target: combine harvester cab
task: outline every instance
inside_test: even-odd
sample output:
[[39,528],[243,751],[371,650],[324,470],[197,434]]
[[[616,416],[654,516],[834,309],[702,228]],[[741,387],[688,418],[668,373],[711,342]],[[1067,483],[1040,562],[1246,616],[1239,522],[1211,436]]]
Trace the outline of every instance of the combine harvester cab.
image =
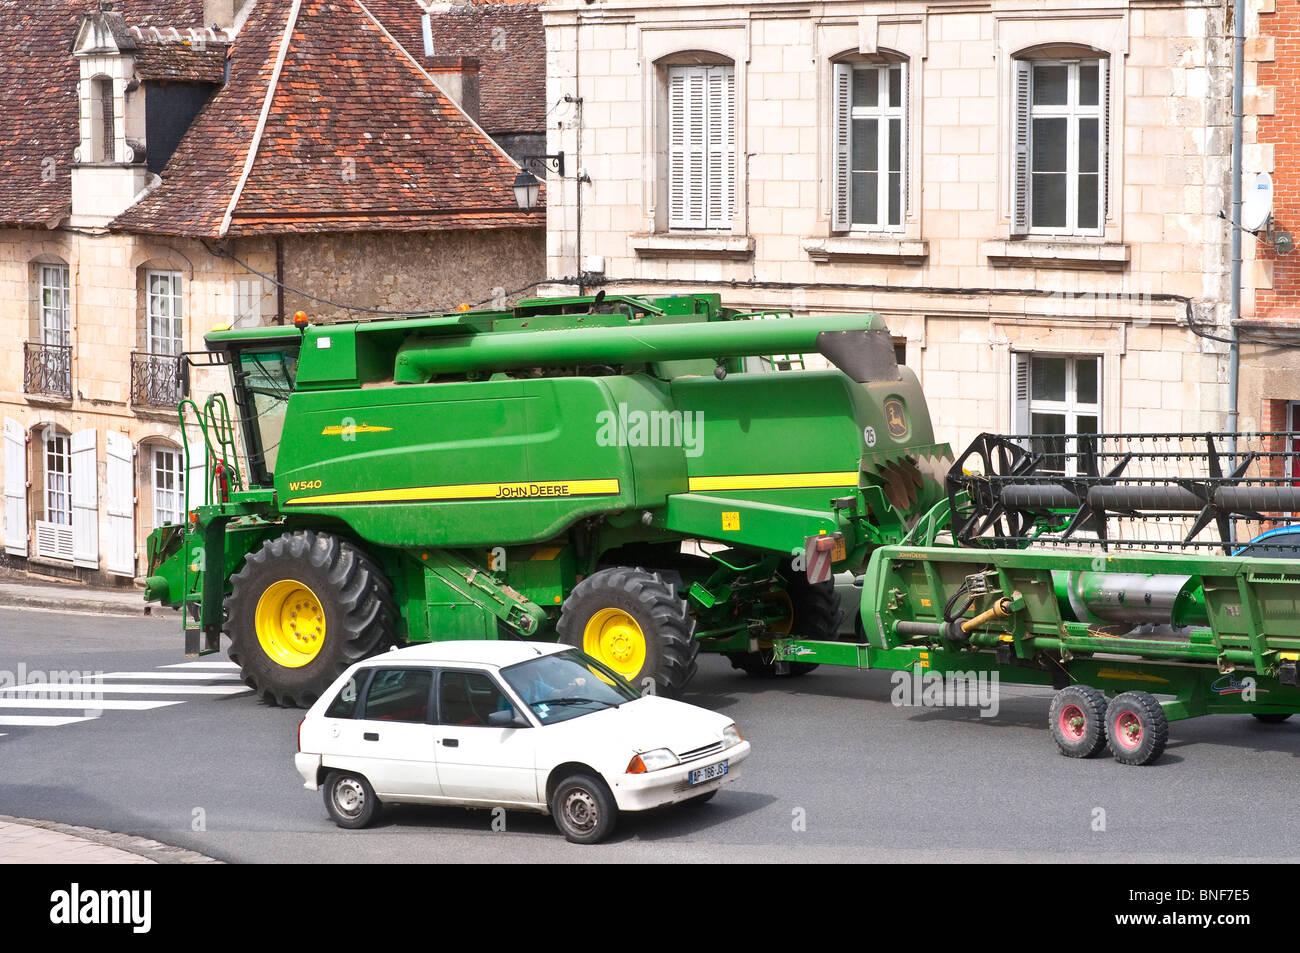
[[1282,722],[1300,709],[1297,664],[1300,653],[1300,544],[1284,559],[1285,536],[1269,537],[1270,558],[1251,557],[1248,541],[1267,530],[1291,524],[1300,510],[1300,490],[1286,473],[1290,433],[1249,434],[1078,435],[1003,437],[984,434],[957,460],[947,478],[948,494],[903,542],[876,550],[865,573],[862,612],[866,641],[855,646],[792,640],[777,643],[778,657],[898,670],[936,688],[938,703],[955,688],[965,694],[972,678],[1055,687],[1048,725],[1062,754],[1088,758],[1107,748],[1123,764],[1148,764],[1161,757],[1172,721],[1206,714],[1248,714],[1265,723]]
[[[590,652],[641,688],[676,695],[693,675],[699,649],[728,654],[735,666],[755,675],[801,674],[813,666],[775,658],[772,642],[785,636],[834,639],[841,616],[830,574],[862,568],[873,548],[899,540],[942,496],[949,451],[936,443],[917,379],[896,363],[888,331],[874,314],[812,318],[731,312],[715,296],[617,297],[528,300],[507,311],[460,311],[402,320],[218,332],[207,337],[212,360],[230,365],[235,426],[224,424],[219,404],[190,408],[201,420],[208,468],[206,496],[186,527],[165,527],[150,540],[150,597],[183,607],[189,653],[216,652],[223,630],[246,680],[275,703],[307,705],[350,663],[393,644],[449,639],[516,637],[559,638]],[[824,370],[766,370],[819,352],[830,366]]]

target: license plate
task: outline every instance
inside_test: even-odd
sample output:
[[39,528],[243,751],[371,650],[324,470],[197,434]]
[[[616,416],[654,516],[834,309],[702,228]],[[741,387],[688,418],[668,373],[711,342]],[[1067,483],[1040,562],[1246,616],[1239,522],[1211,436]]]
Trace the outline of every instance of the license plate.
[[723,776],[728,773],[728,762],[724,760],[716,764],[690,772],[688,776],[689,785],[694,786]]

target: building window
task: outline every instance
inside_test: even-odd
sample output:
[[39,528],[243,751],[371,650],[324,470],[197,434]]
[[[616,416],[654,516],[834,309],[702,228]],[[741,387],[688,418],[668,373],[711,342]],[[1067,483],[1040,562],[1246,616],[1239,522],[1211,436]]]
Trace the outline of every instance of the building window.
[[91,111],[93,161],[102,163],[115,161],[116,155],[115,103],[114,80],[106,77],[99,77],[92,80],[92,113]]
[[1015,428],[1019,434],[1033,435],[1029,441],[1032,452],[1046,454],[1045,469],[1072,474],[1076,468],[1077,441],[1067,439],[1066,435],[1098,434],[1101,417],[1101,358],[1094,356],[1076,356],[1017,354],[1015,358],[1013,395]]
[[66,265],[39,265],[40,321],[41,344],[70,347],[69,269]]
[[1099,235],[1103,230],[1107,201],[1106,173],[1108,146],[1109,64],[1106,58],[1086,59],[1024,59],[1015,61],[1015,87],[1013,233]]
[[183,330],[182,275],[178,272],[148,271],[146,275],[147,339],[147,349],[150,354],[173,357],[179,356],[182,352]]
[[155,447],[152,451],[151,480],[153,489],[154,526],[159,527],[168,524],[182,524],[184,513],[184,470],[181,452],[174,449]]
[[71,562],[74,558],[74,531],[72,487],[72,449],[70,436],[50,426],[38,432],[39,439],[33,441],[38,465],[33,479],[34,527],[35,556]]
[[833,228],[838,231],[856,229],[901,229],[907,201],[907,63],[838,63],[834,65]]
[[71,480],[71,457],[69,437],[54,432],[48,432],[43,443],[45,471],[45,518],[48,523],[72,526]]
[[711,66],[670,66],[667,70],[668,102],[668,203],[670,228],[731,229],[735,201],[736,172],[735,127],[735,78],[733,65]]

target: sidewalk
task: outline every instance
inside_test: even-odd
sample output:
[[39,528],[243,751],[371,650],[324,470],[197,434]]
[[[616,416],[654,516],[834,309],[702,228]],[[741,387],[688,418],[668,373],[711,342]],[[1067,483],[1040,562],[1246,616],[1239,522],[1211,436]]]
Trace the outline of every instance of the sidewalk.
[[139,616],[148,615],[174,619],[177,614],[175,610],[144,603],[143,590],[135,588],[109,589],[33,580],[8,575],[0,577],[0,608],[40,608],[64,611],[123,616]]
[[149,839],[50,822],[14,818],[0,815],[0,864],[126,864],[215,863],[219,862],[192,851],[166,845]]

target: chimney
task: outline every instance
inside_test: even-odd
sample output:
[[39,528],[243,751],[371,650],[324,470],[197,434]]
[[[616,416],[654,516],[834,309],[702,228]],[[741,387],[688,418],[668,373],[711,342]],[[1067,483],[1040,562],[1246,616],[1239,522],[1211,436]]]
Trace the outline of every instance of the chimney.
[[471,56],[444,55],[426,57],[424,67],[442,91],[450,98],[476,123],[479,118],[480,96],[479,74],[480,64],[479,58]]
[[248,4],[251,0],[203,0],[204,18],[204,26],[228,30],[232,30],[243,7]]

